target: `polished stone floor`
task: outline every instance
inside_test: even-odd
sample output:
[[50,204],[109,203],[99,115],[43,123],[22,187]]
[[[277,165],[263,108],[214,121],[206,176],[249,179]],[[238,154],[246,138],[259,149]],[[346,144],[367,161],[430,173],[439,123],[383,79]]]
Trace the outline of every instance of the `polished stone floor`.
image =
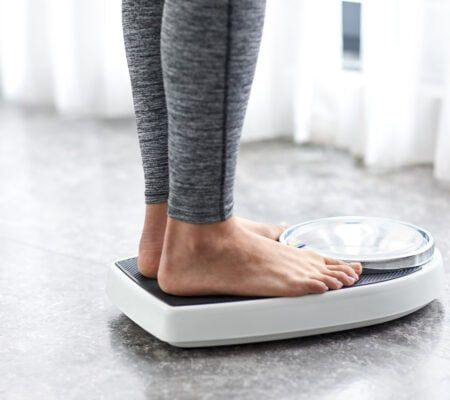
[[[413,315],[379,326],[309,338],[230,347],[186,350],[173,348],[147,334],[110,304],[104,293],[105,273],[111,261],[134,255],[143,216],[142,175],[133,124],[129,122],[94,122],[57,118],[48,113],[25,112],[3,107],[0,115],[0,399],[28,399],[313,399],[448,399],[450,391],[450,320],[448,314],[449,293]],[[430,167],[418,167],[388,172],[364,170],[344,153],[329,149],[293,146],[287,140],[244,145],[240,155],[236,191],[237,211],[240,215],[267,221],[292,223],[323,216],[359,214],[383,216],[408,220],[427,228],[433,233],[446,261],[450,259],[450,188],[433,180]]]

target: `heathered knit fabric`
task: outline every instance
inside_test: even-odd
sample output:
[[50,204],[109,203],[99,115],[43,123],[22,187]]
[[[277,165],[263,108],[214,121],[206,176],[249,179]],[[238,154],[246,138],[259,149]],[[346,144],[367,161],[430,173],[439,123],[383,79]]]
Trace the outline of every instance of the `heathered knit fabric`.
[[138,134],[144,172],[145,184],[145,199],[147,204],[166,202],[168,198],[169,187],[168,172],[168,137],[167,110],[164,91],[160,52],[160,34],[164,0],[123,0],[122,7],[122,15],[124,38],[130,77],[131,81]]
[[168,193],[168,213],[171,217],[191,223],[206,223],[224,220],[231,216],[233,208],[233,185],[241,131],[256,65],[264,18],[265,2],[261,0],[123,0],[123,17],[124,32],[146,183],[146,203],[163,202]]

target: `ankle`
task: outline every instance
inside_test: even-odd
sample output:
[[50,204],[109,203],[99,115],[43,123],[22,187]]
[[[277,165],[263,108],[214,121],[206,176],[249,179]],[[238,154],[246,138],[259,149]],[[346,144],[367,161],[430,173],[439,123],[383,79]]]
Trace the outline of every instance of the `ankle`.
[[186,269],[192,268],[194,263],[199,265],[203,264],[207,265],[227,248],[230,240],[234,235],[233,233],[237,228],[235,222],[231,219],[221,222],[206,224],[192,224],[177,220],[169,217],[166,228],[158,278],[169,275],[174,275],[182,272]]
[[195,288],[198,282],[204,282],[210,279],[209,274],[212,268],[216,268],[224,260],[228,258],[229,249],[233,247],[239,228],[233,219],[215,223],[203,224],[191,224],[168,217],[163,249],[157,276],[159,285],[164,292],[179,295],[186,295],[190,293],[195,293]]
[[226,238],[234,235],[238,227],[233,217],[227,220],[214,223],[202,224],[192,224],[168,217],[165,236],[165,245],[164,250],[169,252],[180,247],[184,250],[195,252],[213,248],[223,243]]
[[153,227],[157,226],[160,230],[162,225],[165,227],[167,219],[167,203],[158,203],[154,204],[146,204],[145,209],[144,226],[144,230]]

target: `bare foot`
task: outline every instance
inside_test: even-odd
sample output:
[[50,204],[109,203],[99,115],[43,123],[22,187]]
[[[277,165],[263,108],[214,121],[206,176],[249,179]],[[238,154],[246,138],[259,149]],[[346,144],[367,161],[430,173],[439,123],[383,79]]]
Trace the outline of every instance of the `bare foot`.
[[358,278],[362,270],[361,264],[348,264],[323,257],[311,251],[289,247],[250,231],[242,227],[234,217],[222,222],[198,225],[186,223],[169,218],[167,224],[163,250],[158,273],[158,281],[161,288],[167,293],[186,296],[220,294],[248,296],[299,296],[311,293],[322,293],[330,289],[338,289],[346,285],[352,285]]
[[138,260],[138,269],[141,274],[147,277],[156,277],[160,260],[163,245],[167,219],[167,203],[162,203],[160,204],[147,204],[146,208],[144,225],[139,245]]
[[[146,208],[144,225],[139,245],[138,260],[138,268],[140,273],[147,277],[156,278],[164,241],[164,236],[166,227],[167,215],[167,203],[159,204],[147,204]],[[277,240],[286,227],[262,223],[259,223],[243,218],[234,218],[242,227],[255,233],[273,240]]]
[[244,218],[236,217],[235,219],[237,223],[238,223],[243,227],[255,233],[273,240],[278,240],[281,234],[287,227],[283,225],[277,225],[264,223],[260,223],[250,220]]

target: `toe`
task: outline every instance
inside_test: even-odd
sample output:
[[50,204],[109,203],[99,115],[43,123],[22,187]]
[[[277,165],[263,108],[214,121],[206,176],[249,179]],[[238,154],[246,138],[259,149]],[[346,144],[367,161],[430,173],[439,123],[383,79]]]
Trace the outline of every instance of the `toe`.
[[343,261],[328,257],[324,257],[324,260],[327,265],[333,265],[346,264]]
[[[345,286],[349,286],[353,285],[356,281],[356,277],[349,275],[346,273],[338,270],[334,270],[328,269],[328,271],[324,273],[335,278],[342,282]],[[353,275],[355,275],[354,272]]]
[[307,281],[306,285],[308,292],[309,293],[313,294],[318,293],[323,293],[327,291],[328,291],[328,286],[323,282],[315,279],[311,279]]
[[317,278],[324,283],[326,284],[329,289],[339,289],[343,287],[343,283],[338,279],[334,277],[324,274]]
[[352,269],[359,275],[362,273],[363,267],[362,269],[362,264],[357,262],[358,263],[351,263],[349,264]]
[[342,272],[349,276],[354,278],[355,280],[359,279],[359,275],[352,266],[345,264],[341,264],[343,265],[327,265],[326,268],[331,271],[337,271]]

